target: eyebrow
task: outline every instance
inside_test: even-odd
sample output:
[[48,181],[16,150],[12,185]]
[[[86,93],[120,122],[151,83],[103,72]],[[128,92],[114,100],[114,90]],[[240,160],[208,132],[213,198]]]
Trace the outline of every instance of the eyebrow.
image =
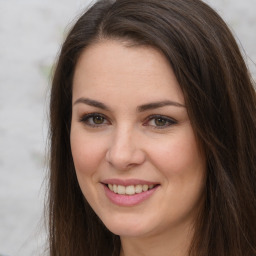
[[109,111],[109,108],[104,104],[98,101],[87,98],[80,98],[76,100],[73,105],[77,105],[75,104],[81,103],[91,106],[105,110]]
[[141,112],[154,109],[163,107],[167,106],[184,107],[185,109],[185,105],[184,105],[180,103],[168,100],[163,101],[155,102],[151,103],[142,105],[137,108],[138,112]]
[[[146,104],[141,105],[137,107],[137,111],[139,112],[143,112],[145,111],[163,107],[167,106],[184,107],[186,106],[180,103],[168,100],[163,100],[165,101],[154,102]],[[73,105],[75,105],[79,103],[85,104],[91,106],[102,109],[108,111],[110,111],[110,108],[105,105],[104,103],[94,100],[87,98],[83,98],[83,97],[76,100]]]

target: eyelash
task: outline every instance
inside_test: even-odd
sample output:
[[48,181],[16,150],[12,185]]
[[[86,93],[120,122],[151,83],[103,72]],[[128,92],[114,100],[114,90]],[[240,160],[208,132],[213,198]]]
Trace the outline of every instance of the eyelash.
[[92,119],[91,121],[94,122],[93,119],[93,118],[99,117],[103,119],[105,123],[106,120],[109,124],[109,122],[105,116],[105,115],[98,113],[89,113],[91,114],[87,114],[82,117],[81,117],[79,121],[91,127],[96,128],[100,127],[104,125],[106,125],[106,123],[99,124],[91,123],[90,123],[90,119]]
[[[150,126],[155,129],[162,129],[167,128],[170,126],[177,124],[177,121],[169,117],[168,117],[161,115],[152,115],[148,117],[147,117],[146,121],[143,124],[143,126]],[[98,113],[89,113],[80,118],[79,121],[90,127],[97,128],[110,124],[110,123],[106,117],[105,116],[105,115]],[[102,118],[103,123],[96,124],[94,119],[92,118]],[[165,123],[162,125],[156,125],[156,121],[159,120],[157,121],[162,121]],[[154,121],[155,125],[151,124],[148,124],[152,121]],[[90,121],[92,122],[94,123],[90,123]]]
[[[146,120],[146,122],[142,125],[145,126],[150,126],[155,129],[164,129],[176,124],[177,124],[177,121],[169,117],[168,117],[161,115],[153,115],[149,116]],[[155,124],[156,124],[157,119],[158,120],[160,120],[165,122],[165,124],[164,125],[149,125],[149,122],[154,121]]]

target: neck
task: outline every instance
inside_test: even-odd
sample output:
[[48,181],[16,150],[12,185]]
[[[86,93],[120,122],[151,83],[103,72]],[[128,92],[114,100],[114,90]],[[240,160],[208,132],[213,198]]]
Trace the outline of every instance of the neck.
[[120,256],[153,256],[157,255],[166,256],[188,256],[188,253],[192,238],[193,233],[190,227],[186,227],[183,229],[173,230],[167,234],[160,233],[162,234],[156,236],[152,235],[140,237],[121,237],[121,249]]

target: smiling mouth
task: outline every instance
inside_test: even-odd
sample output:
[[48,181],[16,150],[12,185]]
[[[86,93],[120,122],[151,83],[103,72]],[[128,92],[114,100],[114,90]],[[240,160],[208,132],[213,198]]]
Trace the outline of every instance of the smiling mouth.
[[133,195],[138,194],[149,191],[157,186],[159,185],[157,184],[153,184],[149,185],[145,184],[141,185],[142,184],[134,185],[130,185],[126,186],[114,184],[106,184],[106,185],[109,189],[110,190],[116,194],[123,195]]

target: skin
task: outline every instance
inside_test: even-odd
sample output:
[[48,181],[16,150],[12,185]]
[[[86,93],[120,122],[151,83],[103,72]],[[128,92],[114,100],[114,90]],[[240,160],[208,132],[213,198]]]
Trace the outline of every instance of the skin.
[[[125,42],[106,40],[92,45],[85,49],[78,62],[75,70],[73,84],[73,103],[70,141],[76,172],[81,189],[85,197],[93,209],[109,230],[116,234],[120,235],[122,245],[121,256],[144,255],[172,255],[179,256],[186,255],[193,235],[193,224],[203,200],[206,164],[204,155],[201,151],[190,123],[182,92],[170,65],[164,55],[158,50],[148,46],[128,46]],[[123,180],[132,179],[138,179],[153,182],[159,185],[152,195],[144,201],[134,206],[120,206],[112,203],[106,195],[102,181],[115,178]],[[162,101],[170,101],[174,103],[161,106],[141,107],[139,106]],[[102,105],[96,105],[85,99],[89,99],[105,105],[106,109],[102,109]],[[158,119],[153,115],[160,115],[162,119]],[[97,113],[92,117],[87,114]]]

